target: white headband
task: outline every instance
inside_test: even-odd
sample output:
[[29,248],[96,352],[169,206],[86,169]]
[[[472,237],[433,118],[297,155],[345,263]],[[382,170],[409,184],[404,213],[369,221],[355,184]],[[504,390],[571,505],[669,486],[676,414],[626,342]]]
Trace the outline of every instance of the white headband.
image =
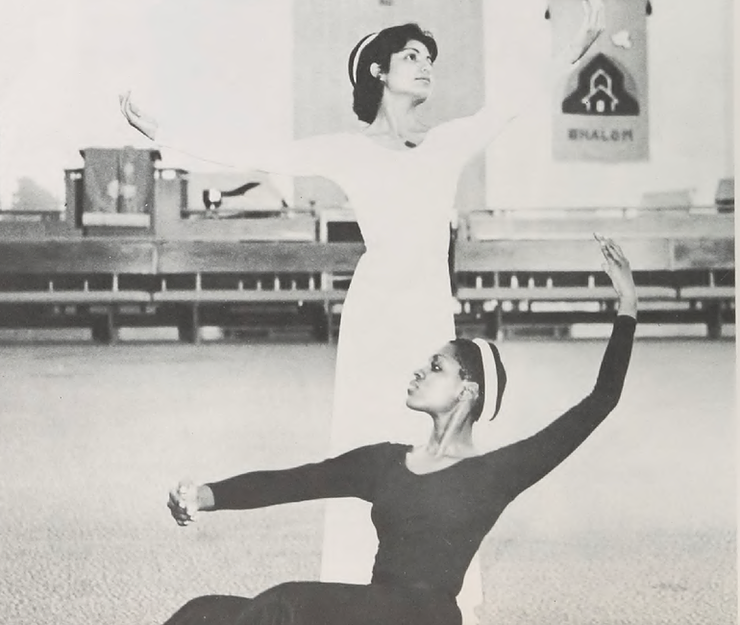
[[357,76],[360,57],[365,48],[377,37],[379,33],[372,33],[365,38],[360,44],[358,48],[353,61],[352,74],[352,83],[354,86],[357,82],[358,76]]
[[490,345],[484,340],[476,337],[473,341],[480,351],[483,367],[485,397],[481,416],[490,419],[495,416],[498,393],[498,380],[497,365]]

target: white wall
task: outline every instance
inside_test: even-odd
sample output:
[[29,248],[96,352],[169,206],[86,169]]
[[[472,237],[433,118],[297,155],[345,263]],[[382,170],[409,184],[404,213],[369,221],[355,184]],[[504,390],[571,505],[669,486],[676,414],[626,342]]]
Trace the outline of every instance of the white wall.
[[[648,45],[651,157],[648,162],[636,164],[585,164],[555,163],[551,157],[550,111],[542,110],[513,126],[490,148],[488,156],[488,204],[492,207],[552,207],[610,205],[638,205],[644,192],[695,188],[694,203],[712,204],[718,178],[732,174],[732,35],[731,0],[653,0],[654,13],[648,20]],[[521,68],[534,72],[543,66],[551,45],[549,22],[544,19],[545,3],[510,2],[503,0],[489,0],[486,4],[487,80],[487,98],[496,98]]]
[[[64,200],[63,168],[81,166],[78,149],[89,146],[150,145],[129,128],[118,111],[117,94],[127,86],[134,86],[142,102],[179,132],[185,143],[209,139],[216,153],[225,160],[238,162],[240,150],[250,141],[280,140],[292,136],[292,37],[291,0],[64,0],[26,0],[2,3],[0,10],[0,207],[9,208],[18,176],[30,176]],[[165,151],[165,164],[187,168],[216,169],[213,165]]]

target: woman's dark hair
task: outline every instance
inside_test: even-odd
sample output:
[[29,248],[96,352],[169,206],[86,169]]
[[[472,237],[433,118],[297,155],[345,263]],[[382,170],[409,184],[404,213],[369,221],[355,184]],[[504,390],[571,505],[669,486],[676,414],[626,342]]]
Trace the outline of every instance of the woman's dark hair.
[[369,124],[376,119],[383,93],[383,83],[371,75],[370,68],[373,63],[377,63],[385,73],[389,70],[391,56],[404,49],[407,43],[412,40],[418,41],[426,46],[433,61],[437,58],[438,50],[436,42],[430,33],[422,30],[416,23],[409,23],[384,29],[361,50],[357,65],[356,80],[354,73],[355,61],[358,51],[367,38],[363,38],[355,47],[349,56],[348,65],[349,76],[354,88],[353,93],[353,110],[360,120]]
[[[457,360],[460,366],[462,379],[477,382],[479,389],[479,394],[471,412],[474,422],[479,421],[485,400],[485,376],[484,367],[480,350],[477,344],[470,340],[459,338],[450,341],[454,347]],[[497,394],[494,413],[491,417],[491,421],[499,412],[507,380],[506,372],[497,347],[493,343],[487,342],[495,361],[498,381]]]

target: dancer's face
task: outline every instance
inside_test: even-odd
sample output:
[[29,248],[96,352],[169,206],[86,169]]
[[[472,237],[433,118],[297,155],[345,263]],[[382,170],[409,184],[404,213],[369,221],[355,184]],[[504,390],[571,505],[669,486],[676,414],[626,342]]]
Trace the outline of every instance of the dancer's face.
[[390,59],[389,70],[382,76],[387,89],[392,92],[409,94],[425,101],[431,93],[433,78],[433,63],[428,49],[423,43],[411,39],[402,50],[393,54]]
[[461,368],[456,356],[454,346],[448,343],[429,359],[427,364],[414,372],[414,377],[409,384],[406,403],[409,408],[435,415],[450,411],[459,402],[466,383],[461,374]]

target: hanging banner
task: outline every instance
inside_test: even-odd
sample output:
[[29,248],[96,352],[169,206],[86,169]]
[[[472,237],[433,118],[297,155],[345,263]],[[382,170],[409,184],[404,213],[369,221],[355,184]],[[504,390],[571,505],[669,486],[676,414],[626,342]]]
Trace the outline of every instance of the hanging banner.
[[88,148],[81,151],[84,159],[84,212],[121,213],[150,213],[153,204],[154,184],[154,160],[159,158],[158,152],[147,149],[135,149],[130,146],[121,149],[103,148]]
[[[553,110],[553,155],[556,160],[618,162],[648,160],[649,150],[646,0],[604,0],[606,15],[606,29],[585,57],[564,83],[555,90]],[[551,0],[549,14],[553,29],[553,45],[555,55],[568,44],[578,29],[583,17],[583,0]]]

